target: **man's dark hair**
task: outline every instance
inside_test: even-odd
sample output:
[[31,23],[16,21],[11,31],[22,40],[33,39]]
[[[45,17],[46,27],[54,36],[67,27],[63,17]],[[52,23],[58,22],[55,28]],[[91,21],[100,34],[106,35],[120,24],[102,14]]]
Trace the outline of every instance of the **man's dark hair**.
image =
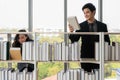
[[85,8],[91,9],[89,10],[92,12],[96,10],[95,6],[91,3],[89,3],[85,4],[82,8],[83,11]]
[[17,32],[26,32],[26,30],[25,29],[21,29]]

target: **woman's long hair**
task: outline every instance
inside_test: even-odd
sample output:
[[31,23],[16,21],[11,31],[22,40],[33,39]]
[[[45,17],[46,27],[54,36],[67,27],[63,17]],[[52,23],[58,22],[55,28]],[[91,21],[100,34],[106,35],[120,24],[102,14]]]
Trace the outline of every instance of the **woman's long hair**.
[[[21,43],[19,41],[19,34],[16,34],[15,39],[14,37],[14,41],[12,45],[14,47],[20,47],[21,45]],[[29,36],[27,34],[23,34],[27,37],[26,41],[30,40]],[[26,30],[22,29],[17,32],[26,32]]]

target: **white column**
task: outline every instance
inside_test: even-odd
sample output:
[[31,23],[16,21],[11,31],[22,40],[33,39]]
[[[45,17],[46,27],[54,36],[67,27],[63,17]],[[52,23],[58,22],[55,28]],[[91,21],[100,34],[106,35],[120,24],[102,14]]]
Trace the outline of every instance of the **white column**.
[[99,36],[100,48],[100,80],[104,80],[104,33],[102,32],[101,31]]
[[[64,0],[64,32],[67,32],[67,0]],[[64,34],[64,40],[65,44],[68,44],[68,34]],[[64,70],[66,73],[66,71],[69,67],[69,63],[65,62],[64,65]]]
[[102,22],[103,20],[103,11],[102,13],[103,9],[103,2],[102,4],[103,1],[102,0],[98,0],[98,20]]
[[28,31],[31,32],[33,31],[33,0],[28,0]]

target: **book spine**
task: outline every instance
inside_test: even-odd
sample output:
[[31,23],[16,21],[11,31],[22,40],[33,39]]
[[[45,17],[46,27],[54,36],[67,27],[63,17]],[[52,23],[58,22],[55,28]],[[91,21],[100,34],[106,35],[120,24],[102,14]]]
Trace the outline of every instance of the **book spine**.
[[25,41],[22,45],[22,60],[25,60],[25,55],[26,57],[25,53],[26,55],[26,44]]
[[66,52],[65,54],[66,51],[65,50],[65,42],[62,42],[62,60],[65,61]]
[[65,55],[66,53],[65,60],[68,61],[68,56],[69,58],[68,53],[68,46],[66,44],[65,48],[65,52],[66,50]]
[[107,62],[108,58],[108,42],[105,42],[104,46],[105,44],[105,50],[104,48],[105,51],[104,56],[104,60],[106,60]]
[[100,50],[98,49],[100,49],[99,45],[100,47],[99,42],[95,42],[95,59],[98,60],[99,60],[99,54]]

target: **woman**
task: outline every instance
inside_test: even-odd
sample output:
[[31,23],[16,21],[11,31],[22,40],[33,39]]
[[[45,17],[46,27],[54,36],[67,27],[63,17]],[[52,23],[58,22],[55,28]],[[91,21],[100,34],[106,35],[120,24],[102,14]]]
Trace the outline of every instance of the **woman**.
[[[33,41],[32,38],[31,40],[27,34],[16,34],[14,41],[12,45],[12,47],[20,47],[21,49],[21,54],[22,52],[22,43],[25,42],[29,41]],[[28,63],[18,63],[17,68],[18,68],[20,72],[24,70],[26,67],[28,70],[28,72],[32,72],[34,69],[34,64]],[[19,32],[26,32],[26,30],[22,29],[22,30],[17,31]]]

